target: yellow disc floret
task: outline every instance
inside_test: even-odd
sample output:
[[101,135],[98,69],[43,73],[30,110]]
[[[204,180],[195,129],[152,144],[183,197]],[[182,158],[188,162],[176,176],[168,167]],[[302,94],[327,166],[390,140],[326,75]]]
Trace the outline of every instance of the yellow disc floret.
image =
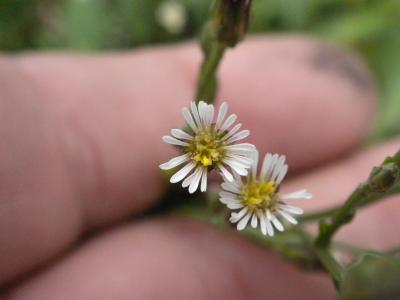
[[187,152],[191,154],[192,159],[196,162],[199,163],[205,167],[212,167],[221,162],[225,156],[226,152],[224,149],[225,144],[222,140],[223,135],[212,127],[208,127],[198,132],[193,139],[187,149]]
[[246,207],[251,211],[258,209],[274,211],[276,206],[277,201],[276,194],[278,189],[275,181],[266,181],[251,180],[244,186],[240,197],[242,204]]

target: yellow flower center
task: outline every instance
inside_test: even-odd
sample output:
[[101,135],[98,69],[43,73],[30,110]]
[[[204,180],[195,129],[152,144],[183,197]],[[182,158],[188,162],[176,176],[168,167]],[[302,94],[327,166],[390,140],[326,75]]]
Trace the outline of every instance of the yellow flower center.
[[266,209],[273,211],[275,210],[277,199],[276,195],[278,188],[275,181],[268,181],[268,182],[256,180],[250,180],[243,188],[241,195],[241,201],[244,206],[249,208],[251,212],[252,211],[259,209],[265,210]]
[[211,167],[216,164],[220,163],[225,156],[226,152],[224,148],[225,143],[221,139],[224,135],[219,132],[212,127],[204,129],[197,133],[196,133],[195,137],[188,147],[187,152],[191,154],[194,161],[199,163],[205,167]]

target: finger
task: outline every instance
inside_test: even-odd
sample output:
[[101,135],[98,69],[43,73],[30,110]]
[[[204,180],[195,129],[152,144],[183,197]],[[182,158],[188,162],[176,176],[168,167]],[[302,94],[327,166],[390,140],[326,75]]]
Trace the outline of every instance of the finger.
[[[103,224],[127,214],[133,210],[142,209],[155,201],[160,190],[158,164],[171,157],[173,149],[162,144],[160,137],[168,133],[171,128],[180,126],[184,122],[179,111],[192,98],[194,82],[200,58],[197,48],[192,46],[143,51],[132,55],[122,56],[114,55],[89,59],[78,57],[64,57],[63,64],[58,56],[22,58],[20,62],[26,72],[36,80],[38,88],[43,94],[43,98],[53,102],[57,98],[58,112],[64,119],[68,118],[77,142],[86,153],[78,152],[79,158],[87,154],[86,165],[78,171],[84,171],[85,178],[79,177],[80,181],[89,180],[85,206],[89,225]],[[305,167],[338,155],[357,145],[367,132],[373,114],[375,97],[374,88],[368,72],[357,59],[314,40],[298,38],[286,38],[268,39],[263,38],[249,41],[236,51],[229,54],[222,68],[221,99],[228,99],[233,111],[239,114],[241,119],[253,132],[252,140],[263,150],[275,151],[287,153],[293,170],[298,166]],[[58,80],[55,74],[63,68],[63,80]],[[153,189],[142,189],[145,183]],[[87,80],[82,85],[82,76]],[[282,50],[287,52],[282,58]],[[107,71],[112,72],[112,79]],[[331,62],[320,62],[324,59]]]
[[[307,202],[297,203],[304,208],[306,212],[311,212],[319,209],[332,207],[342,204],[359,183],[366,180],[373,166],[381,164],[384,158],[397,152],[400,148],[400,140],[394,140],[378,146],[373,146],[363,151],[354,154],[340,161],[335,162],[328,166],[318,169],[306,176],[293,180],[284,187],[284,191],[287,191],[307,187],[314,195],[313,199]],[[358,245],[382,250],[399,245],[398,233],[394,228],[400,227],[400,219],[397,217],[400,212],[400,196],[397,195],[383,201],[362,209],[357,212],[356,216],[351,223],[343,227],[338,234],[338,238]]]
[[[111,54],[98,56],[50,55],[27,55],[3,61],[2,86],[0,97],[4,106],[2,112],[11,121],[5,123],[2,152],[1,169],[4,174],[1,178],[7,188],[1,189],[0,247],[2,271],[0,275],[0,282],[7,280],[39,264],[67,247],[87,229],[109,224],[148,207],[158,200],[162,185],[158,164],[174,155],[171,148],[162,144],[160,137],[174,127],[178,127],[183,123],[178,111],[192,98],[195,75],[200,57],[197,49],[192,44],[161,49],[147,49],[131,55]],[[373,111],[374,88],[369,84],[369,74],[360,67],[358,60],[349,60],[345,54],[335,52],[324,59],[331,63],[321,66],[318,47],[326,47],[316,41],[291,37],[250,40],[228,57],[222,67],[223,76],[221,98],[229,98],[232,109],[253,132],[253,140],[264,149],[278,150],[289,155],[293,167],[304,167],[343,153],[358,143],[364,134]],[[338,65],[365,79],[366,84],[361,87],[343,74]]]
[[91,241],[55,266],[11,291],[7,300],[29,299],[33,300],[60,299],[158,299],[162,298],[175,299],[287,299],[334,299],[334,289],[328,279],[318,274],[312,274],[299,270],[280,260],[276,256],[248,241],[233,235],[215,230],[205,225],[192,221],[164,219],[157,221],[147,221],[109,232],[104,236]]

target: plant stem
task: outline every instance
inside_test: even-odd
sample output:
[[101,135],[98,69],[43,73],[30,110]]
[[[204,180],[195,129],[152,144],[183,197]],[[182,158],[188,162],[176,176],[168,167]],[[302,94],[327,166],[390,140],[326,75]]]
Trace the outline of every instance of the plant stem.
[[[342,206],[337,209],[329,210],[329,213],[333,214],[330,223],[325,223],[322,219],[320,222],[319,233],[314,243],[316,253],[326,269],[331,275],[337,287],[340,283],[341,277],[341,267],[332,256],[330,252],[330,246],[332,238],[339,228],[352,220],[358,208],[364,205],[378,201],[400,188],[400,151],[393,156],[386,158],[384,162],[378,167],[373,168],[367,181],[360,184],[353,192]],[[313,215],[317,217],[325,215],[321,212]]]
[[370,189],[369,184],[363,183],[355,190],[344,204],[344,205],[337,210],[333,215],[332,220],[330,224],[321,223],[320,229],[320,233],[316,240],[316,244],[322,247],[329,245],[331,239],[335,232],[343,225],[351,221],[355,213],[355,210],[360,200],[364,198]]
[[197,85],[196,100],[197,101],[203,100],[209,103],[213,103],[215,98],[218,84],[217,79],[217,70],[226,48],[224,44],[219,42],[215,42],[210,46],[208,51],[204,55],[204,59],[201,67]]
[[333,215],[339,208],[339,206],[334,207],[323,210],[317,211],[302,215],[298,219],[299,222],[304,223],[313,222],[313,221],[322,219]]
[[[322,219],[331,216],[339,210],[341,206],[335,206],[337,207],[332,207],[327,209],[309,213],[303,215],[298,218],[299,221],[303,223],[313,222],[313,221]],[[364,207],[374,203],[375,201],[384,199],[395,194],[400,193],[400,187],[395,187],[383,195],[380,195],[372,197],[367,197],[364,199],[359,203],[359,207]]]
[[251,3],[251,0],[242,1],[228,0],[213,0],[210,18],[204,25],[200,40],[203,53],[203,60],[198,79],[196,94],[196,102],[202,100],[209,103],[214,102],[218,87],[217,72],[218,67],[223,57],[225,51],[228,47],[233,48],[237,43],[243,39],[247,30]]
[[338,262],[336,261],[327,248],[315,248],[315,252],[324,267],[329,273],[331,276],[336,286],[339,284],[341,280],[342,268]]
[[316,245],[322,247],[328,246],[332,237],[341,226],[351,221],[359,207],[378,201],[400,190],[400,150],[394,156],[386,158],[384,162],[380,166],[373,168],[367,181],[360,184],[347,200],[344,205],[335,211],[329,224],[320,223],[320,231],[316,241]]

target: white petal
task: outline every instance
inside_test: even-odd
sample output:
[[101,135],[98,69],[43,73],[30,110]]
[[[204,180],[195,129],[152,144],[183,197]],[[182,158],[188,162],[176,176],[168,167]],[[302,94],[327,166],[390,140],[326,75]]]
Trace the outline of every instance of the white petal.
[[240,191],[239,187],[232,183],[228,182],[223,182],[221,185],[222,188],[227,191],[235,193],[239,193]]
[[279,207],[280,209],[289,213],[298,215],[303,214],[304,211],[301,208],[284,204],[279,204]]
[[241,140],[249,136],[250,135],[250,131],[248,130],[243,130],[235,134],[226,141],[227,143],[231,143],[236,142],[236,141]]
[[272,161],[271,162],[270,167],[267,172],[265,178],[267,180],[272,180],[272,176],[274,172],[276,169],[277,163],[278,165],[279,156],[278,154],[274,154],[272,157]]
[[193,175],[195,174],[192,174],[186,178],[185,179],[182,183],[182,188],[188,188],[190,185],[192,181],[194,176]]
[[169,136],[163,136],[162,138],[164,142],[170,144],[180,146],[188,146],[190,145],[186,142],[184,142],[173,137]]
[[243,187],[243,183],[241,177],[241,176],[236,173],[233,173],[234,179],[233,183],[232,181],[231,183],[240,188],[242,185]]
[[271,153],[267,153],[264,157],[264,159],[261,168],[260,175],[260,179],[265,179],[265,175],[269,169],[271,164],[272,159],[272,155]]
[[284,228],[281,222],[274,216],[273,215],[272,222],[273,224],[277,230],[283,232],[284,230]]
[[279,208],[278,212],[281,216],[289,222],[293,224],[297,224],[298,222],[295,218],[288,213],[280,209]]
[[220,197],[236,201],[239,201],[239,196],[236,194],[222,190],[219,194]]
[[256,228],[258,224],[258,219],[256,215],[257,214],[253,214],[252,216],[251,223],[252,228]]
[[189,110],[185,107],[182,110],[182,114],[185,119],[185,120],[191,129],[195,132],[196,132],[198,128],[197,127]]
[[249,157],[251,156],[253,151],[255,150],[253,149],[228,149],[230,154],[234,155],[238,155],[242,156]]
[[185,178],[183,182],[182,183],[182,187],[185,188],[189,187],[189,186],[191,183],[194,177],[195,173],[194,171],[192,174]]
[[194,176],[189,186],[189,190],[188,188],[189,193],[194,193],[197,189],[199,185],[202,174],[202,167],[198,167],[195,172]]
[[242,209],[237,213],[232,213],[230,219],[232,223],[236,223],[239,220],[247,213],[248,209],[249,208],[245,207]]
[[228,106],[226,102],[225,102],[220,106],[219,110],[215,127],[217,128],[215,129],[219,129],[224,119],[228,109]]
[[284,200],[301,199],[310,199],[312,198],[312,194],[308,192],[306,192],[308,191],[304,189],[302,190],[296,191],[288,194],[284,194],[280,196],[280,199]]
[[243,156],[251,158],[253,155],[253,153],[256,149],[257,148],[253,145],[245,143],[241,143],[243,144],[237,144],[225,146],[225,147],[229,152],[230,154],[235,155]]
[[197,104],[195,102],[191,102],[191,110],[194,118],[198,127],[201,127],[201,123],[198,110],[197,108]]
[[270,155],[272,154],[267,154],[264,160],[260,175],[261,179],[266,180],[268,180],[271,174],[274,169],[276,163],[278,159],[278,154]]
[[253,159],[245,156],[241,156],[229,153],[229,154],[226,155],[233,160],[238,162],[244,166],[247,166],[245,167],[249,168],[251,167],[253,163]]
[[239,199],[236,196],[232,196],[226,195],[220,193],[219,195],[221,202],[225,204],[234,203],[241,203]]
[[226,130],[236,121],[237,117],[235,114],[230,115],[228,118],[227,118],[223,124],[220,129],[220,131],[224,131]]
[[234,180],[232,174],[222,165],[220,165],[219,168],[221,171],[223,176],[227,181],[232,182]]
[[265,216],[264,216],[260,214],[259,215],[260,226],[262,234],[267,235],[267,228],[266,221],[267,223]]
[[187,164],[181,169],[171,177],[170,181],[171,183],[175,183],[181,181],[196,165],[195,163],[191,162]]
[[228,202],[232,202],[232,201],[236,202],[240,202],[238,196],[235,194],[229,192],[223,191],[222,190],[219,194],[219,197],[227,200],[225,201]]
[[231,150],[238,150],[251,151],[251,152],[255,150],[256,148],[253,144],[245,143],[238,143],[240,144],[230,145],[226,146],[226,149]]
[[281,170],[284,165],[284,164],[286,157],[283,155],[279,157],[275,165],[275,167],[273,171],[270,179],[275,181],[278,175],[279,173],[280,175]]
[[172,136],[179,139],[193,140],[193,136],[190,135],[184,131],[180,129],[172,129],[171,132]]
[[205,168],[203,168],[203,172],[201,182],[201,192],[205,192],[207,188],[207,169]]
[[208,104],[207,113],[207,119],[208,125],[211,125],[214,117],[214,107],[211,103],[209,106]]
[[205,126],[209,126],[211,124],[210,119],[210,115],[209,106],[208,104],[204,102],[204,105],[202,105],[202,114],[200,114],[200,118],[201,118]]
[[229,204],[241,204],[241,203],[238,199],[234,199],[230,198],[221,197],[219,198],[221,203],[228,205]]
[[189,160],[189,154],[186,154],[173,158],[167,162],[160,165],[159,167],[164,170],[168,170],[173,168]]
[[224,159],[223,162],[224,163],[228,164],[230,166],[235,166],[244,169],[249,169],[251,165],[247,162],[243,162],[239,159],[234,158],[230,157],[228,157]]
[[278,175],[276,179],[276,184],[279,185],[280,185],[282,181],[286,175],[288,170],[288,165],[285,164],[281,169],[279,174]]
[[224,136],[223,136],[222,140],[226,140],[227,139],[233,135],[239,130],[242,125],[241,123],[237,124],[233,127],[233,128],[229,130],[227,134]]
[[[236,172],[238,174],[242,176],[247,176],[248,174],[247,168],[241,164],[235,161],[227,159],[226,158],[223,162],[230,166],[232,170]],[[233,178],[232,179],[233,181]]]
[[243,204],[239,203],[230,202],[232,203],[228,203],[226,204],[229,209],[239,209],[243,207]]
[[237,199],[237,195],[236,194],[225,191],[221,191],[219,194],[220,197],[235,199]]
[[242,230],[245,228],[248,222],[251,217],[252,214],[251,213],[247,213],[238,223],[237,226],[237,230],[241,231]]
[[200,101],[198,105],[198,109],[200,117],[201,123],[205,125],[207,124],[207,105],[204,101]]
[[267,219],[267,220],[271,221],[272,219],[272,214],[268,209],[265,213],[265,215]]
[[266,227],[268,235],[272,237],[273,235],[274,237],[274,228],[269,220],[266,220]]
[[252,167],[251,165],[252,174],[253,178],[256,178],[257,173],[257,169],[258,165],[259,154],[258,150],[254,150],[254,152],[252,154]]

